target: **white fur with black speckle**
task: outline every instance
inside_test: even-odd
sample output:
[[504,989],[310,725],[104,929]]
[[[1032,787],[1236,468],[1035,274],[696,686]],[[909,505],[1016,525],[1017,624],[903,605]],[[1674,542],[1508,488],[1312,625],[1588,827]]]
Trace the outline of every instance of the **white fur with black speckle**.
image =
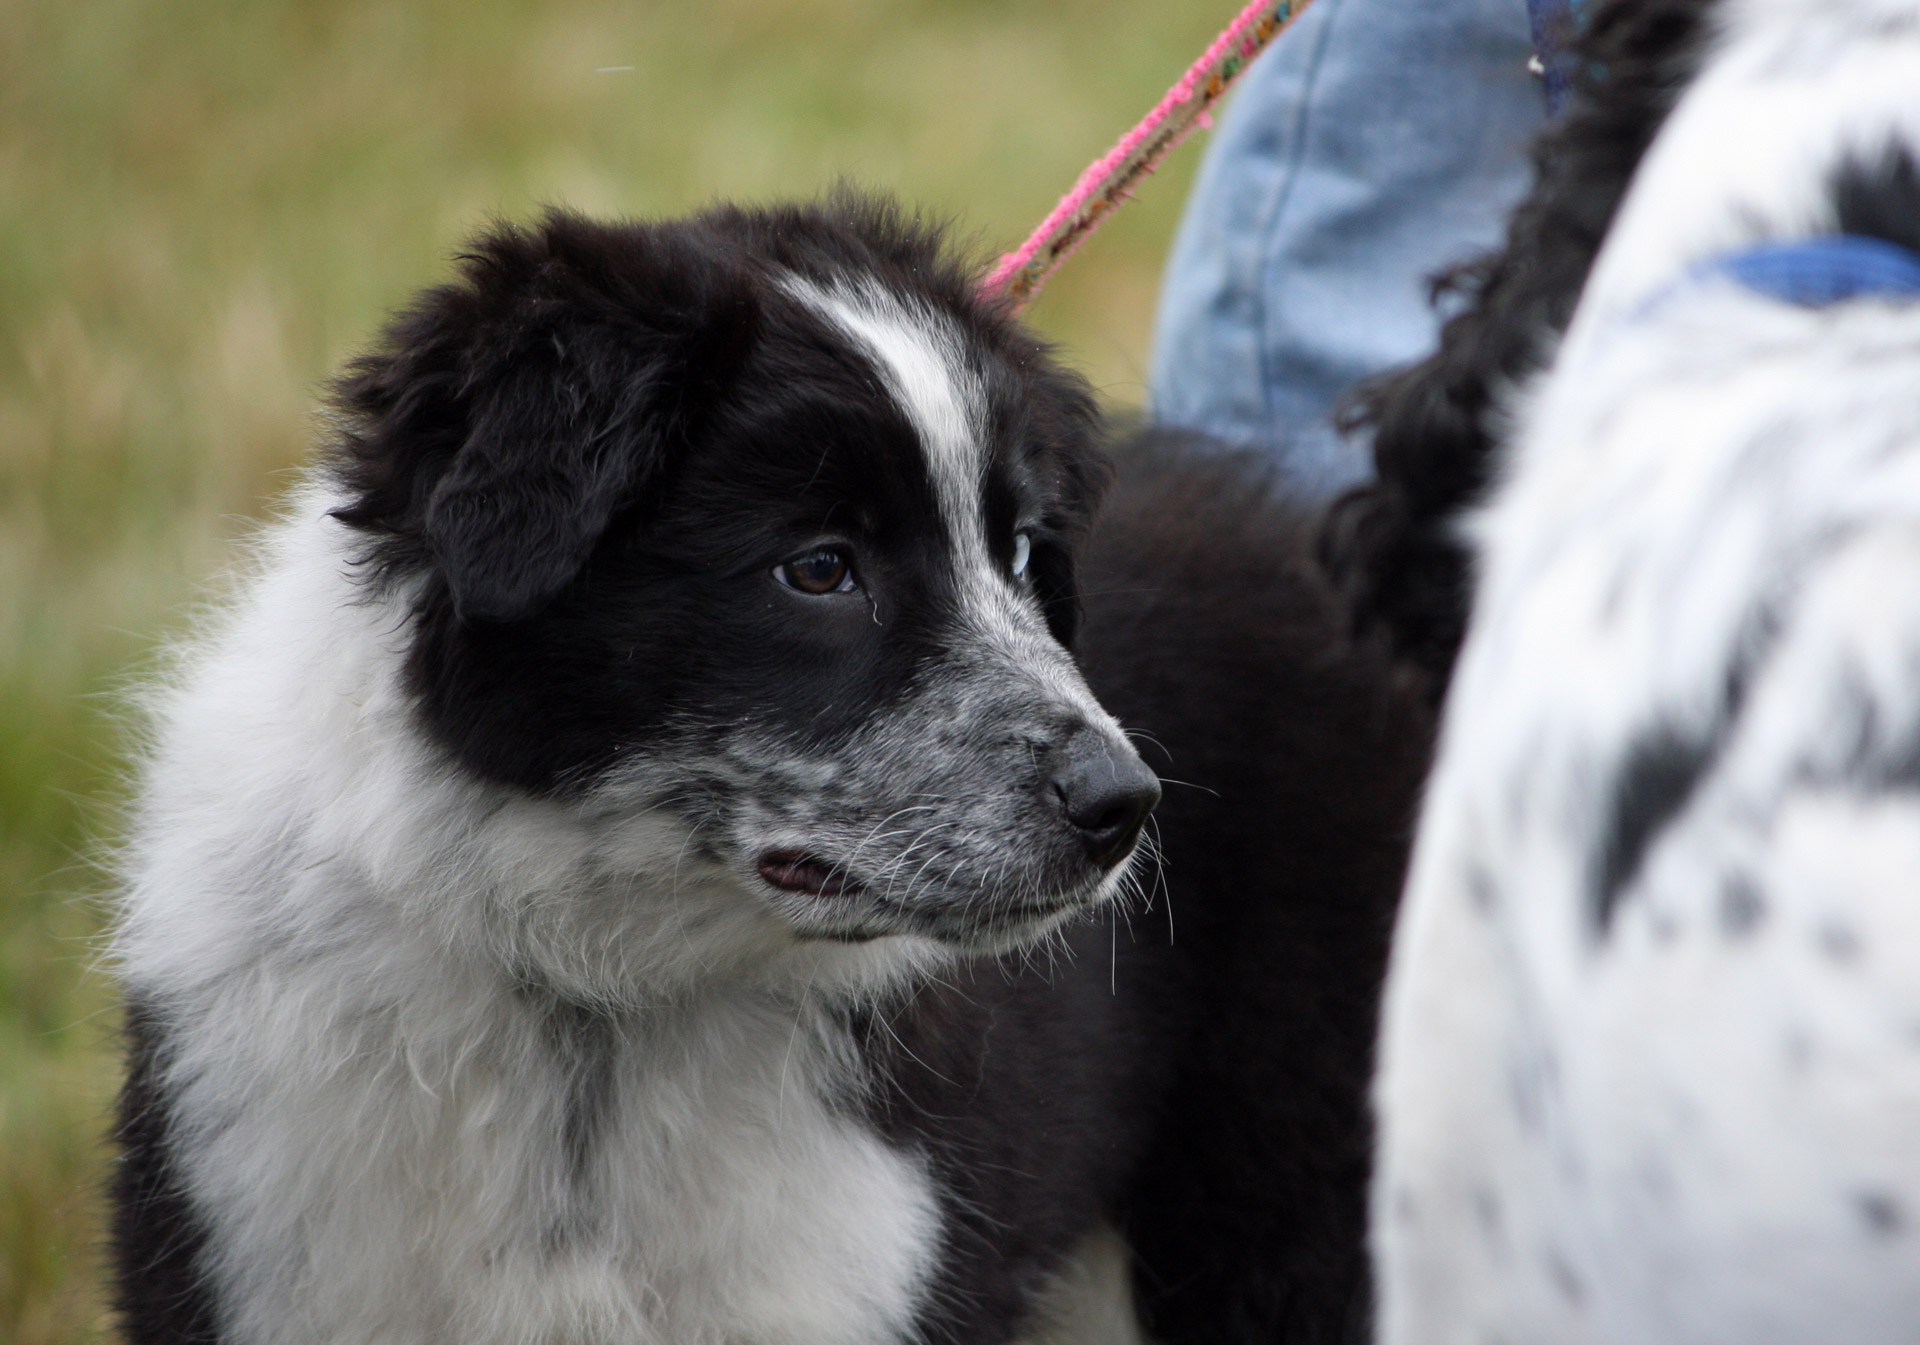
[[[1841,163],[1920,141],[1920,6],[1893,0],[1737,0],[1722,11],[1718,46],[1646,158],[1552,369],[1521,400],[1506,479],[1473,527],[1483,564],[1399,925],[1384,1015],[1374,1216],[1384,1345],[1723,1345],[1908,1342],[1920,1323],[1920,608],[1920,305],[1867,298],[1823,309],[1795,308],[1688,270],[1729,247],[1831,230],[1829,187]],[[1606,856],[1637,761],[1657,778],[1663,745],[1677,745],[1643,850],[1605,893]]]

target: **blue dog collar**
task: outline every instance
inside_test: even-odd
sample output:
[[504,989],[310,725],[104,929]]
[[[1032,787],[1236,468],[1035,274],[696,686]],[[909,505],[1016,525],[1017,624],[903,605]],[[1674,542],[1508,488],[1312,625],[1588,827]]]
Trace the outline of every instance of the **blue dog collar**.
[[1832,235],[1790,242],[1761,244],[1708,261],[1695,271],[1697,275],[1722,275],[1756,292],[1779,301],[1803,307],[1823,307],[1859,298],[1920,299],[1920,254],[1883,239],[1856,235]]
[[1630,322],[1648,319],[1684,293],[1705,282],[1730,281],[1765,298],[1803,308],[1822,308],[1857,299],[1884,299],[1896,302],[1920,301],[1920,254],[1889,241],[1869,236],[1837,234],[1793,241],[1760,243],[1701,261],[1633,307],[1625,317]]

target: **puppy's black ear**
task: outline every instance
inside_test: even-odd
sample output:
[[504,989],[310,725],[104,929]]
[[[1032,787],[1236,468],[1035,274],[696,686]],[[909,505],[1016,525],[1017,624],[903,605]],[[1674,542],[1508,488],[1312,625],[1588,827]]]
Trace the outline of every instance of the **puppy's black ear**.
[[570,366],[582,354],[605,354],[578,350],[526,352],[474,398],[466,440],[426,497],[423,535],[462,619],[501,622],[522,619],[543,607],[580,572],[615,511],[630,500],[659,457],[663,427],[647,423],[648,395],[659,381],[658,361],[635,361],[635,368],[601,370],[605,384]]
[[691,238],[642,225],[601,226],[556,211],[537,230],[495,229],[462,258],[463,281],[430,291],[388,328],[380,349],[354,363],[335,391],[345,427],[334,471],[351,495],[335,515],[372,536],[369,560],[385,579],[430,570],[443,581],[462,621],[511,622],[537,613],[579,575],[615,515],[637,502],[670,455],[696,433],[703,409],[728,382],[754,337],[755,311],[743,279]]

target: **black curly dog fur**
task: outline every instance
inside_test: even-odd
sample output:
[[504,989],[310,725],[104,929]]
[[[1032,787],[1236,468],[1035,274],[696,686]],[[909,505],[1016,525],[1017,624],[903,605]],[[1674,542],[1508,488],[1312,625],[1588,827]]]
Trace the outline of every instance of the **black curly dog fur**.
[[1639,161],[1699,62],[1715,0],[1614,0],[1597,8],[1576,47],[1574,95],[1565,113],[1535,142],[1535,187],[1511,217],[1503,248],[1442,277],[1436,290],[1461,296],[1466,306],[1443,327],[1437,350],[1422,361],[1359,392],[1347,420],[1351,428],[1372,430],[1376,478],[1334,503],[1327,520],[1320,554],[1350,604],[1359,635],[1382,639],[1415,671],[1435,703],[1443,695],[1466,622],[1469,593],[1468,558],[1455,533],[1455,522],[1489,485],[1497,442],[1493,418],[1500,392],[1540,369],[1571,318],[1587,275]]

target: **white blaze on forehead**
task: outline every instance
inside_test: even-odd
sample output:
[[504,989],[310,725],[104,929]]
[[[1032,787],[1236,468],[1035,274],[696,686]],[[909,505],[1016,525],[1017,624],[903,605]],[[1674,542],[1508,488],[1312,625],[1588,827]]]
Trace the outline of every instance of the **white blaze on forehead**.
[[985,529],[983,490],[987,461],[987,423],[984,386],[969,363],[961,334],[951,318],[869,280],[827,287],[790,275],[783,286],[848,338],[873,364],[892,398],[917,433],[940,513],[952,543],[955,574],[965,624],[979,644],[1049,689],[1059,701],[1118,735],[1119,727],[1098,704],[1074,665],[1048,631],[1033,598],[1022,595],[1007,568],[993,558]]
[[896,404],[918,434],[939,508],[959,556],[982,555],[986,539],[981,507],[986,457],[984,396],[980,381],[969,365],[961,336],[949,318],[890,292],[873,282],[827,288],[798,277],[787,277],[784,287],[852,340],[876,368]]

